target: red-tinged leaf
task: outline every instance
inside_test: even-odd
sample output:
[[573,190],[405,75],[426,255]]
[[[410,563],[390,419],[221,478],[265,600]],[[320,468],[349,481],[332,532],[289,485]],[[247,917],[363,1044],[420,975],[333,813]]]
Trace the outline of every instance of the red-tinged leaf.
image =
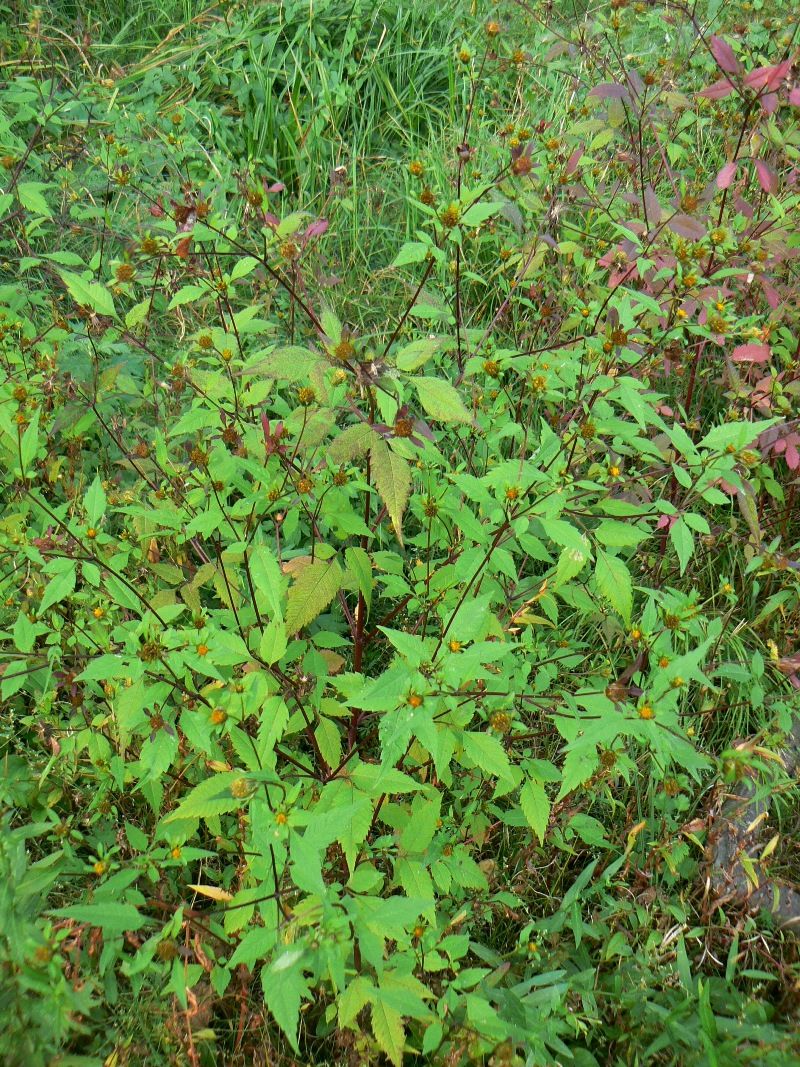
[[710,49],[719,67],[724,71],[732,74],[739,73],[742,69],[741,63],[737,58],[730,44],[720,37],[713,35],[710,39]]
[[771,356],[771,349],[769,345],[750,342],[736,347],[731,354],[731,359],[736,362],[761,363],[767,362]]
[[733,181],[737,170],[738,162],[735,160],[727,163],[719,172],[716,179],[716,183],[719,189],[725,189],[729,188]]
[[648,219],[650,226],[657,225],[661,220],[663,214],[661,205],[656,194],[651,185],[648,184],[645,189],[644,198]]
[[668,225],[671,230],[678,235],[691,240],[702,240],[706,233],[706,227],[697,219],[685,214],[677,214],[669,220]]
[[800,87],[796,87],[791,90],[788,98],[789,104],[796,107],[800,107]]
[[328,220],[323,219],[319,219],[309,225],[305,233],[305,238],[308,239],[318,237],[324,234],[327,230],[329,226]]
[[759,278],[759,280],[766,299],[771,309],[776,310],[780,303],[780,295],[770,281],[769,282],[762,274]]
[[184,259],[188,258],[189,252],[191,247],[192,237],[190,234],[180,240],[175,247],[175,255],[180,258]]
[[760,98],[761,107],[765,114],[770,115],[774,113],[777,108],[779,102],[778,93],[768,93]]
[[699,92],[699,96],[715,100],[724,98],[731,94],[735,89],[735,84],[726,77],[717,81],[703,90]]
[[794,470],[800,467],[800,454],[797,447],[793,441],[791,441],[786,445],[785,456],[785,460],[789,469]]
[[624,86],[617,83],[602,83],[591,90],[588,95],[593,96],[599,99],[619,99],[630,100],[629,90]]
[[763,160],[755,160],[754,163],[758,178],[759,183],[764,191],[771,194],[776,193],[778,188],[778,177],[774,170]]
[[793,60],[789,59],[777,65],[758,68],[745,76],[744,80],[746,85],[757,90],[764,90],[771,92],[778,88],[791,69]]
[[583,154],[583,149],[578,147],[571,155],[566,165],[565,172],[568,175],[573,174],[577,169]]

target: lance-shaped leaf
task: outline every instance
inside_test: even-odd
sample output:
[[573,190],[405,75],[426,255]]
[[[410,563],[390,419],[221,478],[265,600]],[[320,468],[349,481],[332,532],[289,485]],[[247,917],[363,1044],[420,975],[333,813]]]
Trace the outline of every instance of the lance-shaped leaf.
[[303,567],[289,591],[286,621],[287,633],[295,633],[314,619],[329,605],[341,587],[343,575],[339,562],[334,558],[327,561],[318,560]]
[[404,1028],[401,1014],[382,1000],[378,998],[372,1005],[372,1027],[376,1042],[381,1050],[395,1067],[401,1067],[403,1060],[403,1050],[405,1042]]
[[240,770],[215,774],[192,789],[175,811],[165,818],[164,823],[182,820],[206,818],[235,810],[241,806],[255,788],[255,783],[250,783]]
[[378,492],[385,504],[399,541],[402,546],[402,517],[409,497],[411,485],[411,474],[408,462],[391,450],[387,443],[381,438],[377,437],[370,446],[371,465],[372,475]]
[[631,575],[625,563],[620,559],[598,548],[595,569],[595,580],[599,594],[609,603],[611,607],[621,615],[625,624],[630,624],[633,600]]
[[115,316],[115,308],[112,295],[106,287],[97,282],[86,280],[76,273],[61,270],[60,275],[70,294],[78,305],[87,307],[98,314],[110,317]]

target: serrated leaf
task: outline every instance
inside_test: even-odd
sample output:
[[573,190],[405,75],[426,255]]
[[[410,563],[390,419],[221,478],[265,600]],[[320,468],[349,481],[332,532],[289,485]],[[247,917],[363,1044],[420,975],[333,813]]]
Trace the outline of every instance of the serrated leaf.
[[376,1042],[381,1050],[395,1067],[402,1067],[405,1038],[404,1028],[401,1014],[380,999],[380,992],[378,997],[372,1005],[372,1027]]
[[698,443],[698,448],[704,448],[712,451],[723,452],[730,446],[738,450],[746,447],[756,440],[759,435],[779,421],[778,419],[768,419],[755,422],[740,421],[724,423],[711,429]]
[[300,1006],[303,997],[308,991],[308,981],[303,973],[301,965],[304,950],[296,946],[285,952],[268,967],[262,971],[262,987],[267,1008],[289,1041],[295,1052],[299,1052],[298,1041],[298,1033]]
[[479,733],[473,732],[463,734],[464,750],[471,761],[483,771],[489,775],[509,780],[513,777],[509,760],[505,750],[497,738],[487,733]]
[[336,768],[341,761],[342,751],[340,730],[334,722],[329,719],[323,718],[318,723],[314,732],[315,739],[321,755],[329,767]]
[[449,383],[441,379],[426,377],[421,377],[413,380],[421,405],[430,417],[440,421],[462,423],[472,423],[472,417],[464,404],[458,391]]
[[520,793],[520,804],[524,815],[528,824],[536,835],[541,843],[543,843],[549,820],[551,807],[544,785],[540,782],[530,779],[522,786]]
[[142,927],[147,921],[132,904],[105,902],[94,904],[79,904],[51,911],[50,914],[71,919],[77,922],[100,928],[110,935],[117,935]]
[[289,634],[294,634],[315,619],[331,602],[341,587],[343,576],[341,567],[337,558],[326,561],[316,561],[305,566],[301,571],[289,590],[286,618],[286,629]]
[[669,533],[670,539],[677,553],[680,565],[680,574],[684,573],[692,557],[694,550],[694,538],[691,530],[681,516],[670,528]]
[[42,194],[42,190],[49,189],[49,184],[37,182],[19,182],[16,188],[19,201],[25,209],[41,216],[52,218],[52,212],[46,200]]
[[399,542],[403,545],[402,532],[402,518],[411,488],[411,471],[407,461],[392,451],[386,442],[381,437],[376,437],[369,448],[372,464],[372,473],[377,490],[385,504]]
[[599,593],[622,618],[626,625],[630,625],[633,599],[633,591],[631,575],[624,561],[598,548],[595,569],[595,581]]
[[64,561],[66,564],[59,573],[55,574],[48,583],[43,593],[41,601],[38,607],[38,614],[40,615],[51,606],[64,600],[74,591],[76,583],[76,565],[74,561]]
[[429,246],[421,242],[406,242],[401,247],[391,265],[397,267],[419,263],[425,260],[429,250]]
[[328,445],[328,455],[334,463],[345,463],[365,455],[373,442],[377,439],[377,435],[370,425],[364,422],[347,427]]
[[70,294],[79,306],[88,307],[98,314],[110,317],[115,316],[115,307],[112,295],[106,287],[96,281],[88,281],[79,275],[68,271],[59,271],[60,275]]
[[650,531],[629,522],[625,523],[612,520],[608,520],[601,522],[595,531],[596,539],[608,547],[635,547],[643,540],[651,536]]
[[232,786],[247,780],[243,772],[237,770],[215,774],[193,788],[180,804],[177,809],[164,819],[164,823],[192,819],[198,819],[233,811],[242,806],[246,797],[234,796],[234,792],[239,793],[243,791],[239,788],[233,790]]
[[297,346],[282,346],[274,350],[256,364],[248,367],[248,374],[257,373],[264,376],[291,381],[306,381],[310,380],[315,370],[321,366],[326,366],[325,362],[319,354],[308,349]]
[[590,556],[588,545],[584,548],[564,548],[559,555],[553,582],[554,588],[558,588],[568,582],[583,570]]
[[360,547],[346,548],[345,557],[348,570],[356,579],[360,591],[364,599],[368,614],[370,609],[373,583],[371,560],[366,551]]
[[338,999],[338,1023],[340,1028],[352,1027],[358,1013],[368,1003],[373,1003],[377,994],[377,989],[369,979],[360,975],[353,979]]
[[395,361],[397,368],[406,372],[416,370],[431,358],[441,346],[442,342],[438,337],[417,339],[404,346],[396,355]]

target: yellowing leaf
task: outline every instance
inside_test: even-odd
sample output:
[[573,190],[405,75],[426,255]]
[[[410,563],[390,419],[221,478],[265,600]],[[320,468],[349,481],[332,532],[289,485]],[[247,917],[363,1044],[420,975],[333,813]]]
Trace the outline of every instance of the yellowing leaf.
[[216,901],[226,902],[233,899],[232,894],[218,886],[203,884],[188,884],[187,888],[193,891]]
[[382,438],[376,437],[370,448],[372,467],[372,473],[377,490],[385,504],[400,544],[402,545],[402,518],[411,488],[411,476],[409,464],[401,457],[392,451],[388,445]]
[[317,561],[309,564],[300,571],[294,583],[289,590],[286,623],[287,633],[293,634],[312,621],[327,607],[336,595],[342,584],[343,572],[336,558],[326,561]]
[[458,391],[450,384],[442,379],[426,377],[413,379],[413,383],[417,390],[420,402],[428,415],[437,420],[448,422],[472,423],[472,417],[464,404]]
[[381,1050],[395,1067],[402,1067],[404,1040],[404,1029],[401,1014],[379,999],[372,1004],[372,1028],[377,1043]]

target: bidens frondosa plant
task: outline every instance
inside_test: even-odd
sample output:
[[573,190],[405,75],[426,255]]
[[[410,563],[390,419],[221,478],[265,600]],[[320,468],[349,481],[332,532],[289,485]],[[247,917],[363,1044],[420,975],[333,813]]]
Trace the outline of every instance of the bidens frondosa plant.
[[[15,79],[0,91],[2,257],[16,266],[0,287],[4,765],[0,960],[4,1063],[47,1064],[60,1048],[109,1063],[739,1063],[788,1064],[796,1037],[788,1018],[798,961],[780,928],[796,925],[789,760],[797,709],[798,595],[797,50],[791,27],[706,27],[695,8],[612,5],[579,21],[557,23],[547,5],[462,19],[448,56],[459,120],[434,153],[421,137],[393,167],[366,173],[381,231],[357,229],[359,176],[338,163],[304,202],[299,171],[236,155],[238,128],[202,64],[189,76],[152,65],[51,81],[34,59],[50,46],[42,28],[24,31]],[[245,11],[202,27],[211,50],[252,30]],[[658,38],[657,56],[634,46]]]

